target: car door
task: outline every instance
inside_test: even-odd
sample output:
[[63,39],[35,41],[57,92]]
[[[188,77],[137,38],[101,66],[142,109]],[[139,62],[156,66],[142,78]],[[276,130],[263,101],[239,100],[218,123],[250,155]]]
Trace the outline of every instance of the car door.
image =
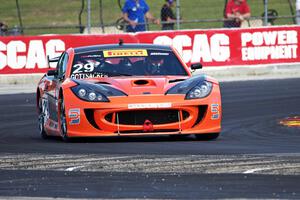
[[48,80],[50,81],[49,82],[47,88],[47,92],[49,107],[49,117],[52,122],[54,127],[51,127],[57,129],[58,117],[58,110],[59,92],[61,85],[65,78],[66,68],[68,60],[69,57],[67,53],[63,53],[58,61],[56,71],[57,69],[57,75],[53,76],[53,78]]

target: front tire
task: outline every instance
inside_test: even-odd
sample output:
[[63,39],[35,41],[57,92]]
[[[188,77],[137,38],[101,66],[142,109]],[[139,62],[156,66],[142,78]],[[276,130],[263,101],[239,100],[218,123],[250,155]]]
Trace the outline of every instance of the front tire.
[[60,102],[60,126],[62,139],[66,142],[70,141],[70,138],[68,137],[67,130],[67,125],[65,111],[65,107],[63,97]]
[[220,134],[221,133],[211,133],[209,134],[195,134],[196,139],[201,141],[205,141],[214,140],[218,138]]
[[38,103],[39,109],[38,124],[39,133],[42,138],[45,139],[49,138],[49,137],[46,132],[45,129],[45,115],[42,103],[42,99],[40,98],[39,98],[39,102]]

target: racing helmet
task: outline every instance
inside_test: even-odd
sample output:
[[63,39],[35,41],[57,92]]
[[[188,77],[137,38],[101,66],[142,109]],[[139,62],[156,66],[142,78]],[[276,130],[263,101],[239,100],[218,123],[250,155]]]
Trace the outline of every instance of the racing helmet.
[[161,74],[162,70],[162,65],[164,64],[164,60],[163,57],[155,55],[156,56],[151,56],[147,57],[146,62],[146,73],[147,73],[152,75],[153,74]]

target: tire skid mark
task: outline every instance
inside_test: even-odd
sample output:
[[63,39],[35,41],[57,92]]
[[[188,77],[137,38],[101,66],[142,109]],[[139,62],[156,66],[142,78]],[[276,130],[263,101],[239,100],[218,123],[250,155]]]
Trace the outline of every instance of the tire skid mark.
[[3,158],[0,157],[1,159],[0,164],[0,168],[7,169],[13,168],[18,169],[46,169],[59,170],[63,169],[67,166],[71,168],[71,166],[77,165],[77,166],[82,164],[83,163],[86,165],[93,165],[94,163],[103,162],[109,162],[109,160],[115,159],[119,160],[120,159],[128,159],[128,156],[105,157],[95,157],[88,155],[83,156],[69,155],[39,156],[28,154],[30,155],[19,155],[15,156],[13,155],[12,157],[6,156]]
[[136,172],[159,173],[215,173],[219,174],[226,173],[233,173],[246,174],[250,173],[269,174],[276,174],[281,169],[280,173],[285,175],[293,174],[300,175],[300,157],[298,154],[292,155],[284,155],[280,156],[276,155],[222,155],[202,155],[180,156],[173,155],[171,156],[163,156],[151,155],[147,156],[135,155],[110,155],[103,156],[99,155],[53,155],[31,154],[9,154],[0,156],[0,169],[31,170],[43,170],[66,171],[91,171],[114,172]]

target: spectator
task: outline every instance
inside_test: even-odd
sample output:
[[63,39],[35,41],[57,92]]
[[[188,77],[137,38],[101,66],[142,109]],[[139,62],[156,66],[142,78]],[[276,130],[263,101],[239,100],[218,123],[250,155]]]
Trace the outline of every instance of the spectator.
[[300,0],[296,0],[296,21],[297,25],[300,25]]
[[2,22],[0,22],[0,36],[8,35],[7,34],[8,30],[8,26]]
[[226,21],[224,23],[224,27],[229,27],[227,28],[234,27],[240,27],[242,22],[249,18],[250,18],[251,14],[250,13],[250,8],[246,1],[247,0],[229,0],[226,6],[225,13],[225,17]]
[[174,0],[166,0],[166,2],[163,6],[161,10],[161,21],[165,23],[162,23],[162,30],[173,30],[174,28],[174,23],[176,20],[175,16],[172,10],[172,8],[174,4]]
[[127,32],[131,32],[146,31],[146,22],[145,18],[146,18],[154,23],[159,24],[161,24],[159,20],[154,18],[152,14],[149,11],[149,7],[146,2],[145,0],[126,0],[126,1],[122,9],[124,21],[125,20],[129,24],[125,27]]

